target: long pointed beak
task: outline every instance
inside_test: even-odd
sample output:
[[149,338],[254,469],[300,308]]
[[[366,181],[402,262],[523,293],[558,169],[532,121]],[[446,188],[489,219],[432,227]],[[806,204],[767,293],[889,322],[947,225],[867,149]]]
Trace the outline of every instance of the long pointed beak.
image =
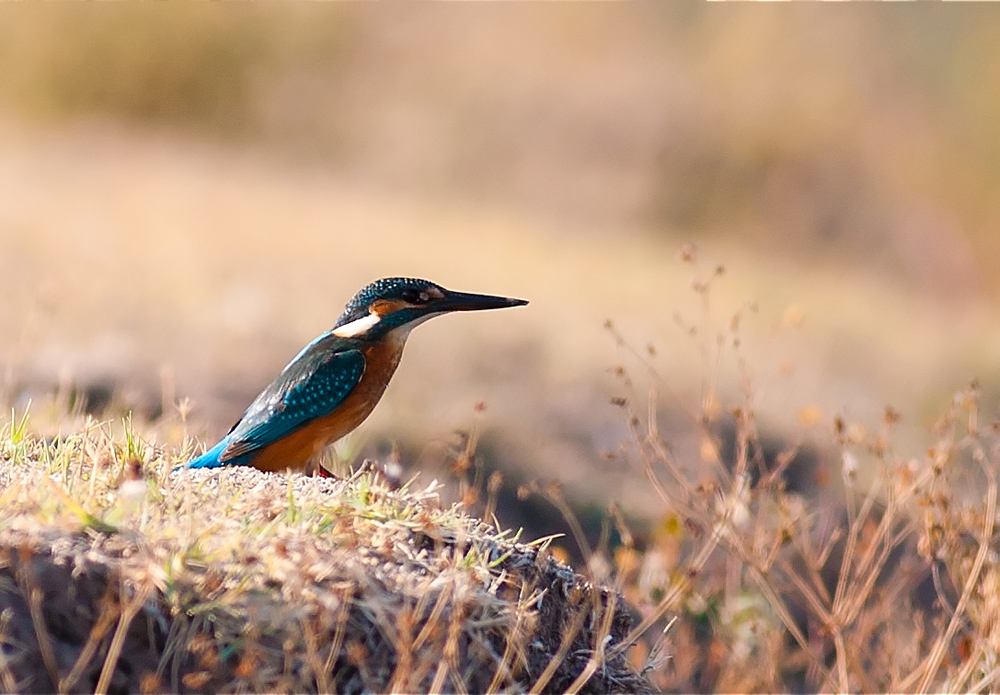
[[427,308],[442,312],[484,310],[519,306],[529,304],[526,300],[496,296],[446,291],[445,296],[430,303]]

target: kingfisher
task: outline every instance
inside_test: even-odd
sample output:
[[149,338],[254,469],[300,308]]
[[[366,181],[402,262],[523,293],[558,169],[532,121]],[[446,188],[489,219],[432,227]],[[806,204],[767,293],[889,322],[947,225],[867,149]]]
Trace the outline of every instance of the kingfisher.
[[447,313],[513,307],[527,304],[526,300],[451,291],[425,279],[383,278],[364,287],[350,300],[332,328],[305,346],[255,399],[225,437],[199,457],[185,464],[190,468],[214,468],[228,466],[250,466],[266,471],[307,470],[327,446],[353,430],[371,413],[382,396],[401,359],[404,345],[412,329],[430,318]]

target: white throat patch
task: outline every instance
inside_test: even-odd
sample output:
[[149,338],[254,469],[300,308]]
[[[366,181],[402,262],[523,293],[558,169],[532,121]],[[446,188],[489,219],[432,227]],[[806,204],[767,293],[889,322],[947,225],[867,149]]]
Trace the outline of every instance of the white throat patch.
[[365,334],[380,322],[380,317],[374,313],[369,313],[368,315],[350,322],[333,330],[331,334],[344,338],[358,337]]

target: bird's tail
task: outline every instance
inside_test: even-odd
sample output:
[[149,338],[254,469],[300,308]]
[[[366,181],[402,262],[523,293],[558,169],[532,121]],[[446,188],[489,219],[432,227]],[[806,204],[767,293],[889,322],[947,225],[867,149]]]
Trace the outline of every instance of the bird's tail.
[[228,464],[220,461],[219,458],[228,442],[224,439],[200,456],[181,466],[187,468],[219,468]]

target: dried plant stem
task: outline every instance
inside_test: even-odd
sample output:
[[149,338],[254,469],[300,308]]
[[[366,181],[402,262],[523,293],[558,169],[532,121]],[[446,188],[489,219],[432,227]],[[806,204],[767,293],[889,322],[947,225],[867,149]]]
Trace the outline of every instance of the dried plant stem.
[[539,693],[543,691],[565,658],[573,641],[582,627],[589,613],[589,605],[582,605],[573,618],[568,629],[564,633],[558,650],[530,689],[528,693]]
[[817,595],[813,587],[808,584],[789,564],[786,560],[779,560],[777,565],[788,579],[798,590],[808,605],[813,614],[825,625],[830,624],[832,621],[828,606],[821,597]]
[[394,693],[403,692],[414,687],[407,684],[413,672],[413,658],[414,654],[412,629],[417,616],[422,612],[422,601],[426,593],[418,602],[416,608],[406,608],[398,614],[396,620],[397,631],[399,642],[394,645],[399,656],[396,663],[389,690]]
[[345,593],[339,608],[336,621],[336,627],[328,655],[324,665],[324,673],[330,673],[342,650],[351,605],[353,598],[351,594]]
[[513,662],[522,652],[522,647],[520,643],[526,612],[522,607],[535,602],[531,600],[525,601],[529,594],[534,598],[533,592],[526,582],[520,586],[520,594],[518,602],[518,608],[513,629],[507,634],[504,652],[489,686],[485,692],[489,695],[497,692],[501,686],[502,679],[510,679]]
[[972,569],[965,583],[962,594],[945,631],[936,641],[926,662],[922,677],[915,691],[917,693],[927,692],[945,654],[947,648],[953,638],[971,596],[977,585],[982,568],[990,549],[996,517],[997,487],[995,470],[988,468],[989,479],[983,533]]
[[786,628],[791,633],[810,662],[823,676],[826,683],[833,683],[834,679],[832,674],[820,661],[809,647],[807,640],[799,628],[784,602],[766,577],[758,568],[751,564],[749,568],[752,576],[771,606],[778,614]]
[[440,617],[444,609],[451,594],[451,584],[446,584],[439,594],[434,607],[431,612],[423,628],[414,641],[412,647],[414,651],[418,650],[430,636],[434,629],[439,625]]
[[172,621],[158,665],[156,673],[157,677],[162,677],[168,664],[171,664],[171,690],[177,692],[180,688],[180,669],[183,658],[182,657],[186,647],[198,632],[200,620],[196,619],[189,621]]
[[968,689],[969,692],[980,692],[988,689],[992,691],[996,690],[995,686],[1000,680],[1000,667],[997,667]]
[[[59,671],[50,635],[45,625],[42,607],[42,591],[33,585],[33,581],[29,580],[26,575],[25,580],[29,583],[28,595],[29,599],[29,610],[44,664],[53,685],[57,687],[60,682]],[[28,574],[31,570],[26,570],[24,574]]]
[[838,581],[833,600],[834,612],[836,612],[836,607],[843,604],[848,585],[854,574],[852,568],[856,554],[856,548],[859,536],[864,526],[864,522],[871,510],[877,497],[878,485],[872,485],[857,515],[850,518],[850,524],[845,548],[838,577]]
[[835,626],[833,632],[833,636],[837,657],[837,676],[839,684],[839,692],[843,693],[847,693],[851,692],[850,685],[850,679],[848,673],[848,654],[844,639],[843,631],[839,626]]
[[543,495],[555,506],[569,526],[572,534],[577,545],[581,552],[586,566],[591,566],[593,555],[593,551],[587,541],[585,533],[576,515],[559,491],[550,491],[546,490]]
[[313,621],[308,617],[304,617],[299,620],[302,630],[303,639],[306,652],[306,660],[312,670],[316,681],[318,693],[329,693],[334,692],[329,680],[329,675],[319,658],[317,634],[313,626]]
[[608,653],[608,659],[613,659],[628,649],[654,624],[662,618],[680,596],[687,592],[692,587],[692,578],[699,573],[721,540],[721,535],[716,532],[711,534],[681,577],[675,581],[651,613],[629,632],[619,645]]
[[152,589],[150,585],[142,584],[136,594],[123,608],[103,666],[95,690],[95,695],[106,695],[109,685],[122,650],[129,627],[148,597]]
[[450,679],[457,695],[468,695],[468,691],[460,676],[458,658],[458,644],[462,629],[465,613],[461,605],[453,605],[452,616],[448,626],[448,632],[441,659],[429,692],[440,692],[446,676],[451,675]]
[[110,601],[105,601],[105,608],[101,612],[88,635],[88,639],[69,674],[58,684],[58,689],[61,693],[70,691],[80,678],[96,652],[99,645],[119,616],[117,606]]
[[[585,667],[565,692],[569,695],[575,695],[586,684],[596,671],[597,667],[602,663],[605,657],[605,638],[610,632],[617,602],[617,594],[613,592],[608,592],[608,602],[603,615],[600,628],[594,635],[595,643],[593,652]],[[600,593],[595,593],[599,600]]]

